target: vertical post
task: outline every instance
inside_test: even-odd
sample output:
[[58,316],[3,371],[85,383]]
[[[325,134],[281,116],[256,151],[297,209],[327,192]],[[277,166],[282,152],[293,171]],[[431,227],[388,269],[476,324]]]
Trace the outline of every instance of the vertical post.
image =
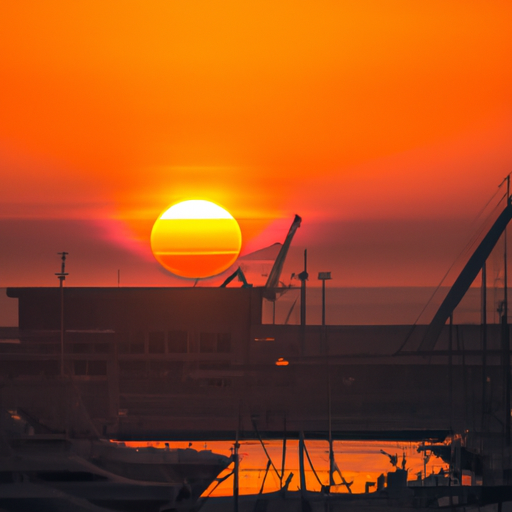
[[238,425],[236,431],[236,438],[234,446],[233,454],[234,460],[234,473],[233,484],[234,512],[239,512],[239,446],[240,448],[239,438],[241,427],[241,403],[239,403]]
[[[503,382],[503,424],[504,434],[503,438],[504,452],[507,454],[503,461],[504,479],[508,484],[510,467],[510,446],[511,442],[510,433],[510,332],[508,322],[508,269],[507,246],[507,226],[503,232],[503,240],[504,244],[503,253],[503,304],[501,322],[501,358]],[[510,174],[504,179],[507,183],[506,204],[510,205]]]
[[505,313],[503,313],[502,320],[502,354],[504,396],[504,418],[505,440],[505,446],[508,448],[511,444],[511,415],[510,411],[511,401],[510,384],[511,386],[510,371],[510,336],[509,327]]
[[283,480],[285,472],[286,458],[286,440],[287,432],[286,419],[286,415],[284,418],[284,431],[283,440],[282,461],[281,467],[280,484],[280,490],[284,489],[283,488]]
[[235,441],[233,454],[234,460],[234,473],[233,488],[234,508],[234,512],[238,512],[239,506],[239,449],[238,430],[237,432],[236,441]]
[[306,282],[308,278],[307,267],[307,248],[304,251],[304,268],[303,273],[299,274],[299,278],[301,281],[301,326],[305,327],[306,323]]
[[[305,344],[306,311],[306,280],[308,279],[307,266],[307,248],[304,251],[304,270],[299,274],[299,278],[301,281],[301,356],[304,356]],[[301,426],[299,437],[299,461],[300,489],[302,503],[305,499],[306,491],[305,469],[304,462],[304,433]]]
[[329,423],[328,427],[329,431],[328,433],[329,437],[329,485],[330,487],[334,486],[334,480],[333,476],[334,472],[334,455],[332,433],[332,414],[331,391],[330,366],[327,368],[328,374],[328,402],[329,400],[328,409]]
[[481,329],[482,351],[482,394],[481,438],[483,441],[484,431],[486,427],[486,422],[487,406],[486,402],[487,390],[487,371],[486,367],[487,363],[487,281],[486,262],[484,262],[482,268],[481,299],[481,306],[482,310],[481,315]]
[[322,326],[325,327],[325,279],[322,279]]
[[[423,456],[423,477],[422,486],[425,486],[426,484],[427,472],[427,458],[426,451],[424,451]],[[424,446],[424,443],[423,444]]]
[[298,276],[301,281],[301,356],[304,356],[305,342],[306,313],[306,281],[308,280],[307,265],[307,248],[304,251],[304,270]]
[[[453,311],[449,318],[449,399],[450,421],[450,429],[454,430],[453,429]],[[426,479],[426,472],[424,476]]]
[[324,329],[326,324],[325,319],[325,307],[326,303],[325,296],[325,282],[326,280],[330,280],[332,279],[331,274],[331,272],[319,272],[318,275],[318,279],[322,281],[322,326]]
[[65,272],[65,263],[68,252],[57,253],[61,256],[61,273],[54,273],[58,277],[60,284],[60,374],[62,378],[65,372],[64,371],[64,289],[63,287],[64,281],[68,273]]
[[299,436],[299,463],[300,485],[301,496],[303,500],[304,499],[307,491],[305,474],[304,453],[304,432],[305,431],[301,430]]
[[[508,274],[507,251],[507,228],[505,225],[504,234],[504,314],[508,322]],[[508,175],[506,179],[507,183],[506,202],[507,207],[510,201],[510,175]]]
[[332,405],[331,384],[331,380],[329,358],[329,353],[327,341],[325,321],[325,290],[326,280],[331,280],[331,272],[318,272],[318,279],[322,281],[322,349],[324,352],[326,359],[326,364],[328,396],[328,420],[329,464],[329,487],[334,485],[333,473],[334,471],[334,456],[332,434]]
[[64,278],[59,278],[60,282],[60,349],[61,353],[60,364],[60,374],[62,378],[64,375],[64,291],[63,284]]
[[[510,337],[508,321],[508,272],[507,249],[507,229],[505,226],[504,235],[504,298],[502,323],[503,327],[503,339],[504,379],[505,393],[504,397],[505,407],[505,443],[508,454],[508,449],[511,445],[511,398],[510,387],[511,383],[510,374]],[[508,207],[510,201],[510,173],[506,178],[507,186],[506,199]]]

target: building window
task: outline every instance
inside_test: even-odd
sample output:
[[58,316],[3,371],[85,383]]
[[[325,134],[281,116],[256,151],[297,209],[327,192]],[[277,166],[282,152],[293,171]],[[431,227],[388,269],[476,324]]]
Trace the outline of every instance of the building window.
[[208,379],[200,379],[200,381],[199,382],[201,386],[206,387],[222,388],[231,387],[232,385],[232,380],[228,378],[210,378]]
[[228,333],[200,333],[200,352],[205,353],[229,353],[231,350],[231,335]]
[[129,353],[134,354],[141,354],[145,352],[145,338],[143,332],[137,332],[133,334],[131,339],[129,349]]
[[160,360],[151,360],[150,363],[150,378],[160,379],[164,379],[169,382],[170,381],[177,382],[182,380],[183,372],[183,363],[179,362]]
[[205,353],[212,353],[216,352],[216,333],[200,333],[200,352]]
[[104,354],[110,352],[110,348],[109,344],[105,343],[77,343],[75,342],[71,344],[72,353],[81,354],[103,353]]
[[145,361],[120,361],[119,366],[120,376],[124,378],[146,378],[146,365]]
[[165,353],[165,332],[149,332],[148,349],[149,353]]
[[169,353],[188,353],[188,335],[186,331],[168,331],[168,337],[167,344]]
[[116,340],[118,348],[118,353],[123,354],[129,353],[129,336],[127,332],[116,333]]
[[88,361],[88,375],[93,376],[100,376],[105,375],[107,374],[107,370],[106,361],[96,360],[90,360],[92,361]]
[[225,371],[230,369],[231,365],[229,360],[225,360],[227,361],[204,362],[199,364],[198,367],[200,370],[213,371]]
[[106,353],[110,353],[110,345],[106,343],[97,343],[94,345],[95,349],[94,348],[95,353],[101,353],[105,354]]
[[87,375],[87,361],[83,360],[78,360],[80,361],[74,361],[74,375],[77,376],[83,376]]
[[90,360],[77,360],[73,362],[74,366],[74,376],[104,376],[107,374],[107,370],[106,361]]
[[76,343],[76,342],[72,344],[72,352],[75,353],[80,353],[85,354],[92,353],[93,351],[93,346],[92,344],[82,343]]
[[217,341],[217,351],[220,353],[229,353],[231,350],[231,338],[230,334],[218,334]]

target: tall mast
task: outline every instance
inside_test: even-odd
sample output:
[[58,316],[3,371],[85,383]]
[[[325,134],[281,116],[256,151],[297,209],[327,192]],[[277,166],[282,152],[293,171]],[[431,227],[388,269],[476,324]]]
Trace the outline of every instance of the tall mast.
[[[508,323],[508,276],[507,253],[507,229],[505,226],[504,235],[504,309],[503,313]],[[506,204],[508,205],[510,201],[510,173],[505,179],[507,184],[506,199]]]
[[305,500],[307,491],[306,481],[305,474],[305,468],[304,453],[305,449],[304,444],[305,443],[304,438],[304,432],[301,428],[299,435],[299,466],[300,488],[301,498],[302,502]]
[[334,470],[334,454],[332,432],[332,397],[331,390],[330,367],[328,362],[328,369],[327,367],[328,377],[328,432],[329,454],[329,487],[334,486],[334,480],[333,476]]
[[487,406],[486,402],[487,390],[487,368],[486,370],[487,362],[487,277],[486,262],[484,262],[482,267],[481,298],[481,330],[482,352],[482,394],[481,417],[481,425],[482,437],[486,426],[486,422]]
[[305,342],[306,314],[306,281],[308,280],[307,263],[307,248],[304,251],[304,270],[298,276],[301,282],[301,311],[300,309],[301,317],[301,356],[304,356]]
[[[509,452],[508,448],[511,446],[511,398],[510,387],[511,383],[510,368],[510,338],[508,320],[508,281],[507,248],[507,230],[505,227],[504,234],[504,298],[502,324],[503,347],[504,397],[504,416],[505,440],[506,452]],[[510,202],[510,173],[506,178],[507,189],[506,196],[507,206]]]
[[[307,265],[307,248],[304,251],[304,270],[298,276],[301,281],[301,351],[300,356],[304,358],[305,346],[306,324],[306,281],[308,280]],[[306,484],[304,461],[304,453],[305,449],[304,444],[304,439],[303,418],[301,418],[301,429],[299,435],[299,466],[300,484],[301,502],[304,509],[307,489]]]

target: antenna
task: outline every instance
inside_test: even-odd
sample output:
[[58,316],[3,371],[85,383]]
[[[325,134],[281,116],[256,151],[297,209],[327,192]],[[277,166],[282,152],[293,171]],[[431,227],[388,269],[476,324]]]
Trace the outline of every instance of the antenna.
[[55,274],[59,279],[61,287],[64,281],[66,276],[70,274],[65,272],[65,266],[66,256],[70,253],[66,252],[60,252],[56,254],[62,255],[61,256],[61,261],[62,259],[61,268],[61,272],[59,273],[55,273]]
[[54,273],[58,277],[60,284],[60,306],[61,310],[60,315],[60,324],[61,338],[60,342],[61,346],[61,362],[60,367],[61,377],[65,376],[64,375],[64,302],[63,283],[67,275],[70,275],[65,272],[65,266],[66,256],[70,253],[66,252],[60,252],[62,263],[61,264],[61,273]]

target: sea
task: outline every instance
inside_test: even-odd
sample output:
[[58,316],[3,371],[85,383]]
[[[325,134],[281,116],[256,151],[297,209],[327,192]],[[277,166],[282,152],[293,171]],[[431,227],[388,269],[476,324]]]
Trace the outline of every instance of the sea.
[[[325,323],[329,325],[399,325],[428,324],[449,291],[449,287],[383,287],[349,288],[331,287],[327,285],[325,291],[325,302],[322,297],[322,289],[318,287],[306,287],[306,324],[311,325],[322,325],[322,308],[325,307]],[[283,291],[276,302],[264,301],[263,310],[263,323],[300,324],[300,288],[291,288]],[[476,324],[481,322],[481,289],[477,287],[470,288],[454,313],[454,323]],[[503,297],[503,288],[487,288],[487,316],[490,323],[498,321],[498,310]]]
[[[408,474],[408,480],[412,480],[449,470],[448,465],[442,459],[419,450],[420,443],[397,441],[344,441],[333,441],[335,492],[348,493],[348,487],[354,493],[361,493],[375,484],[380,475],[395,470],[390,458],[395,457],[399,468],[406,467]],[[299,445],[297,440],[279,440],[249,440],[240,442],[239,455],[239,494],[258,494],[263,486],[264,493],[279,490],[281,482],[280,476],[284,475],[283,482],[292,474],[289,486],[290,491],[299,489]],[[307,488],[313,491],[318,491],[329,483],[329,447],[327,441],[306,440],[305,473]],[[221,441],[193,442],[192,448],[199,450],[205,449],[228,456],[232,454],[234,442]],[[212,483],[202,496],[229,496],[233,494],[233,478],[228,476],[221,484]],[[164,442],[152,443],[127,443],[127,445],[164,447]],[[171,448],[186,448],[190,444],[183,442],[168,442]],[[232,464],[219,475],[219,480],[230,474],[233,468]],[[285,455],[283,473],[283,446]],[[267,466],[269,459],[271,463],[267,471]]]

